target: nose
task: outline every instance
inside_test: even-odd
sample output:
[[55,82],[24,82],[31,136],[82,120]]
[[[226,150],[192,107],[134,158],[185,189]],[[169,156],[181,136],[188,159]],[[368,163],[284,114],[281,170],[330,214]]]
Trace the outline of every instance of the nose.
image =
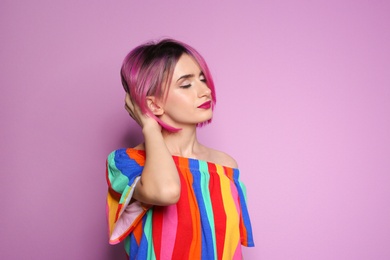
[[211,90],[204,81],[199,84],[199,88],[198,93],[199,97],[204,97],[202,96],[210,97],[211,95]]

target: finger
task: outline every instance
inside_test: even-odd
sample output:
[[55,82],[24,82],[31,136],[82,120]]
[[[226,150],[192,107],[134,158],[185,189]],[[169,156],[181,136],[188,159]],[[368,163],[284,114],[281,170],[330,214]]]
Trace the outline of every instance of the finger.
[[126,107],[125,108],[126,110],[130,116],[134,119],[135,119],[135,115],[134,115],[133,111],[132,111]]
[[127,106],[129,105],[125,104],[124,107],[126,111],[130,113],[131,111],[131,109]]
[[128,105],[134,105],[134,103],[130,95],[128,94],[130,93],[126,93],[125,99],[125,103]]
[[127,102],[127,100],[131,99],[130,94],[126,92],[125,97],[125,102]]
[[128,94],[127,93],[125,100],[125,106],[126,110],[131,109],[129,110],[134,110],[134,104],[130,98]]

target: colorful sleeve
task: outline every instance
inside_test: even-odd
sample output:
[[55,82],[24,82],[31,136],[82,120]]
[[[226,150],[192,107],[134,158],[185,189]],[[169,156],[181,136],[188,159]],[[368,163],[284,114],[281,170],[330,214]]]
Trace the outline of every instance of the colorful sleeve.
[[139,202],[131,199],[136,185],[140,177],[143,167],[137,160],[130,157],[126,149],[120,149],[109,154],[106,165],[106,177],[108,185],[107,206],[107,214],[109,233],[109,244],[116,244],[120,242],[132,232],[135,226],[148,209]]
[[254,245],[253,235],[252,232],[251,223],[247,206],[246,188],[244,184],[244,183],[239,180],[239,171],[238,169],[234,169],[233,176],[234,182],[238,192],[239,197],[239,201],[241,209],[240,222],[240,228],[241,244],[248,247],[253,247]]

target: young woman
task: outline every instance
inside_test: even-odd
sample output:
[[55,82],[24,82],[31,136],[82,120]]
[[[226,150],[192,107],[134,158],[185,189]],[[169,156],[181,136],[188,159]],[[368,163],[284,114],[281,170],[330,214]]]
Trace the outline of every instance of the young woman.
[[206,147],[198,141],[196,132],[198,127],[211,122],[216,99],[213,81],[205,61],[195,49],[183,43],[169,39],[154,43],[148,43],[137,47],[126,56],[121,69],[122,84],[126,92],[126,109],[134,120],[141,126],[145,141],[134,148],[116,150],[109,155],[107,161],[107,180],[109,188],[107,204],[110,244],[116,244],[123,240],[129,259],[241,259],[241,245],[254,247],[250,221],[246,204],[246,194],[244,185],[239,181],[239,172],[236,161],[225,153]]

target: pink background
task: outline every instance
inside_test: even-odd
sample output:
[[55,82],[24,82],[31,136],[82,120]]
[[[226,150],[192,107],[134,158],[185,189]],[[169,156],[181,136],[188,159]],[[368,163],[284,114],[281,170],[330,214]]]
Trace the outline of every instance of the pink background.
[[122,245],[114,247],[108,245],[105,211],[105,159],[108,153],[116,148],[135,145],[140,141],[139,130],[123,109],[124,94],[120,85],[119,70],[122,59],[130,49],[147,40],[170,36],[191,44],[201,52],[208,62],[216,81],[218,102],[213,124],[200,130],[199,137],[204,143],[227,152],[238,160],[247,189],[256,247],[243,250],[246,259],[327,259],[390,259],[390,26],[390,5],[387,1],[151,1],[0,1],[1,48],[0,53],[1,178],[0,259],[119,259],[123,254]]

